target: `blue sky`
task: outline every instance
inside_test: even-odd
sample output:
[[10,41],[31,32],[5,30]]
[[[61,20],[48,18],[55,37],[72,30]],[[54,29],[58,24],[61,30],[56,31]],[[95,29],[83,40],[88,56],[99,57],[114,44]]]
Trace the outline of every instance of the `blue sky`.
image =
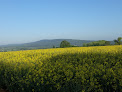
[[59,39],[63,38],[67,39],[71,39],[92,40],[113,40],[117,38],[118,37],[122,37],[122,0],[0,0],[0,45],[6,44],[23,43],[37,41],[43,39]]

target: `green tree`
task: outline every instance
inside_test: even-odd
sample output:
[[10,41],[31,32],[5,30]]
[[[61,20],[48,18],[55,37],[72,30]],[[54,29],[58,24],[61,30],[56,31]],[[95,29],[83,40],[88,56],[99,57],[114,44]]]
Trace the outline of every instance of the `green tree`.
[[83,47],[87,47],[87,44],[85,43],[83,43]]
[[71,47],[70,43],[67,41],[65,40],[60,43],[60,48]]
[[113,41],[115,42],[116,45],[121,45],[122,43],[122,37],[118,37],[118,39]]
[[53,44],[53,48],[57,48],[54,46]]
[[110,45],[110,41],[105,41],[105,45]]

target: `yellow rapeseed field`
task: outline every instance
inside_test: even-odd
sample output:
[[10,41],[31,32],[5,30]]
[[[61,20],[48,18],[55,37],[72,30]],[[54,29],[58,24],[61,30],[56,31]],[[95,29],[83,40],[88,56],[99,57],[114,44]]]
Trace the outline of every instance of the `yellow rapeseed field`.
[[[78,85],[76,86],[81,88],[73,89],[77,92],[78,89],[82,91],[87,91],[96,90],[100,92],[106,91],[107,92],[106,90],[110,89],[111,90],[115,90],[121,91],[120,87],[122,86],[122,81],[120,76],[122,75],[121,71],[122,71],[121,65],[122,63],[122,45],[116,45],[114,46],[106,46],[86,47],[78,47],[64,48],[44,49],[32,50],[18,51],[4,52],[0,52],[0,86],[6,86],[9,91],[12,92],[14,91],[19,92],[47,92],[59,90],[59,92],[65,92],[68,87],[67,92],[71,92],[70,90],[73,86],[74,88],[74,82],[76,84]],[[106,82],[108,79],[108,84],[105,84],[104,81]],[[112,85],[115,84],[118,83],[119,87],[116,85]],[[99,80],[103,80],[103,84],[101,81]],[[105,87],[105,89],[101,88]],[[110,85],[110,88],[106,88],[109,87]]]
[[7,63],[26,63],[33,64],[35,62],[40,62],[47,58],[51,58],[53,56],[59,55],[65,53],[86,53],[90,52],[97,53],[97,52],[104,53],[112,53],[116,54],[116,52],[122,51],[122,45],[118,45],[120,46],[106,46],[90,47],[80,47],[64,48],[48,49],[31,50],[19,51],[4,52],[0,52],[0,61],[3,61]]

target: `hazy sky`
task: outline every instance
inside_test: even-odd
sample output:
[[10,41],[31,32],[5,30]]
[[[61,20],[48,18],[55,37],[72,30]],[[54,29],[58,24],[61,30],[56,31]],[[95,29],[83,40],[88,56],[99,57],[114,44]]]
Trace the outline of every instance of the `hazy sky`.
[[113,40],[117,38],[118,37],[122,37],[122,0],[0,0],[0,45],[5,44],[21,43],[37,41],[43,39],[58,39],[62,38],[71,39],[92,40]]

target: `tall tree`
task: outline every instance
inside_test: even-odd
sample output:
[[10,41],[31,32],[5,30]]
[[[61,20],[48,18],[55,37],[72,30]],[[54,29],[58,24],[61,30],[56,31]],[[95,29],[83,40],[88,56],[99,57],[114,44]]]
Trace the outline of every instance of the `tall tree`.
[[116,43],[114,44],[121,45],[122,43],[122,37],[118,37],[118,39],[113,41]]
[[71,46],[69,42],[65,40],[60,43],[60,48],[70,47]]
[[57,48],[54,46],[53,44],[53,48]]
[[110,45],[110,41],[105,41],[105,45]]

